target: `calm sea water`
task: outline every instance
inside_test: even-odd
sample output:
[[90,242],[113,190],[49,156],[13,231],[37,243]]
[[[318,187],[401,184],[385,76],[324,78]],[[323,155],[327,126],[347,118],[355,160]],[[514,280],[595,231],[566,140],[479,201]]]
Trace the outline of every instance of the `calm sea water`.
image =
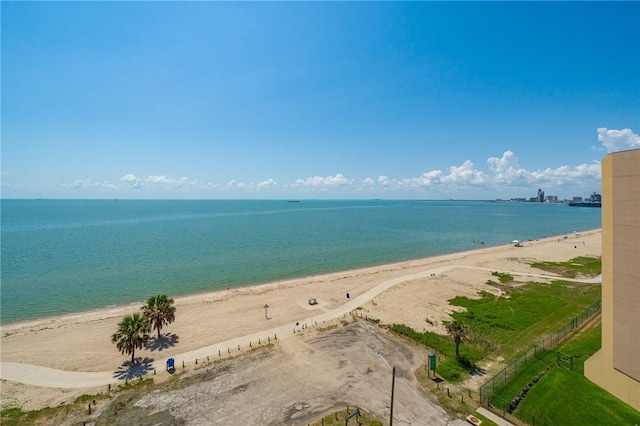
[[173,296],[273,281],[418,258],[476,248],[509,243],[513,239],[527,240],[601,227],[600,209],[572,208],[565,205],[448,201],[224,201],[2,200],[1,205],[1,319],[3,323],[140,301],[153,294],[164,293]]

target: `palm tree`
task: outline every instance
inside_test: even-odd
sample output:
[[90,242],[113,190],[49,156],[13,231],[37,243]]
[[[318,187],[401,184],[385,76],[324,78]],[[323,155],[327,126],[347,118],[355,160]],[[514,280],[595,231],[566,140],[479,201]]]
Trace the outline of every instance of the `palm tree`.
[[448,333],[454,340],[455,345],[456,349],[456,359],[460,360],[459,351],[459,346],[464,340],[468,340],[468,327],[456,320],[445,323],[445,327]]
[[112,342],[116,343],[117,347],[123,354],[127,354],[131,353],[131,362],[133,365],[135,353],[135,349],[142,349],[148,340],[150,329],[150,325],[144,317],[137,313],[133,314],[134,315],[124,317],[118,325],[118,329],[116,333],[112,335]]
[[169,324],[175,320],[175,313],[176,309],[173,305],[174,301],[173,298],[169,298],[165,295],[157,295],[155,296],[149,297],[146,303],[142,308],[143,314],[153,329],[157,329],[158,334],[158,338],[160,338],[160,332],[163,326]]

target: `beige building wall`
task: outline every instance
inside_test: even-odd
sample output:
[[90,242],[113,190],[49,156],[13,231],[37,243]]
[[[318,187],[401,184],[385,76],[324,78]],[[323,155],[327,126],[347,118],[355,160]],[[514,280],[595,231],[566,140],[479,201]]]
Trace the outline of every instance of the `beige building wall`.
[[602,160],[602,348],[585,363],[585,373],[586,377],[623,401],[640,411],[640,149],[609,154]]

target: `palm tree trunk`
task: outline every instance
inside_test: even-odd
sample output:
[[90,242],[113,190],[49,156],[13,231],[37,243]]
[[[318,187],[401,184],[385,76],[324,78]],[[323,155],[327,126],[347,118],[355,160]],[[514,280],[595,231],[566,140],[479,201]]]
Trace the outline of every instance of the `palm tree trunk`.
[[135,363],[134,362],[134,360],[135,348],[132,349],[132,353],[131,364]]

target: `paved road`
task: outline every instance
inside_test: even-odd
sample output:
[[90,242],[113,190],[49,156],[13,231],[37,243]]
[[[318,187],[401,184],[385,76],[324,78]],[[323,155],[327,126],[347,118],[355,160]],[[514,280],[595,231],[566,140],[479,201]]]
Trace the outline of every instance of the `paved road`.
[[[32,385],[47,387],[68,388],[83,388],[103,386],[142,375],[151,373],[155,370],[162,372],[165,368],[165,360],[143,365],[136,370],[96,372],[75,372],[55,369],[29,364],[9,362],[0,362],[0,379]],[[346,315],[361,306],[388,289],[400,283],[441,273],[458,268],[482,270],[491,272],[495,269],[457,265],[449,265],[391,279],[383,282],[369,290],[334,309],[302,320],[298,329],[305,325],[311,327],[322,324]],[[295,336],[296,323],[291,323],[277,327],[218,343],[178,355],[174,357],[177,366],[193,363],[195,359],[204,359],[208,356],[216,356],[220,353],[226,353],[231,348],[237,351],[238,345],[246,349],[247,342],[265,341],[276,336],[279,340]],[[596,283],[601,282],[601,276],[588,279],[571,279],[550,275],[525,273],[513,271],[500,271],[516,276],[522,276],[547,279],[561,279],[567,281],[590,283]]]

